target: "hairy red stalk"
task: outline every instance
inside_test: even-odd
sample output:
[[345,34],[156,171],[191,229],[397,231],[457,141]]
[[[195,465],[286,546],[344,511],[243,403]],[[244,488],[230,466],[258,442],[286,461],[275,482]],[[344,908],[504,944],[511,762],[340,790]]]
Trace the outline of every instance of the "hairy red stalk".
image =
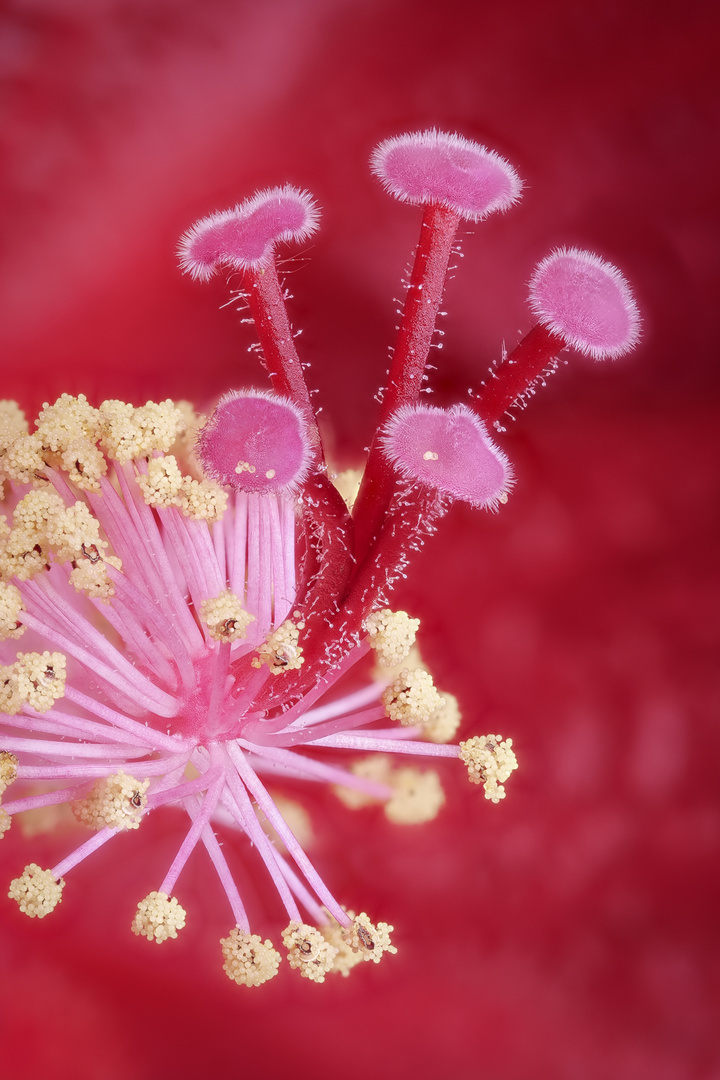
[[[437,318],[443,295],[449,260],[460,219],[456,211],[434,204],[424,208],[421,230],[397,341],[392,359],[388,382],[383,394],[379,427],[402,405],[415,403],[419,397]],[[356,551],[361,559],[373,543],[391,498],[396,481],[395,471],[383,455],[376,437],[372,445],[353,513],[356,535]]]
[[538,323],[529,332],[516,347],[497,367],[491,369],[490,375],[472,401],[472,406],[481,419],[488,423],[496,423],[528,390],[542,373],[552,367],[555,360],[566,345],[564,338]]

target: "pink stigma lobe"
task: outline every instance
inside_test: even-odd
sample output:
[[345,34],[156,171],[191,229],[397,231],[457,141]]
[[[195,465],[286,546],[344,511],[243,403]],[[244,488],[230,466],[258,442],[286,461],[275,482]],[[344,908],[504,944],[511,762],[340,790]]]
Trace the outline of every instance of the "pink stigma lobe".
[[384,451],[404,478],[437,490],[440,494],[468,502],[475,506],[495,509],[513,484],[512,470],[504,454],[492,443],[482,422],[465,405],[457,405],[447,410],[431,407],[405,406],[398,410],[386,425],[382,440]]
[[572,248],[561,248],[552,252],[538,265],[530,282],[530,306],[537,319],[551,331],[566,339],[567,344],[596,359],[619,357],[634,347],[640,336],[640,320],[636,304],[627,281],[617,268],[590,252]]
[[402,201],[423,205],[436,203],[442,205],[468,220],[479,221],[494,211],[507,209],[519,199],[522,183],[512,166],[497,153],[458,135],[430,130],[387,139],[376,148],[371,158],[371,168],[390,194]]
[[275,493],[294,489],[306,478],[310,457],[310,449],[304,423],[297,408],[285,399],[268,393],[248,392],[230,392],[222,399],[208,422],[199,435],[196,450],[206,474],[221,484],[246,492]]
[[319,210],[309,193],[287,186],[263,190],[233,209],[214,213],[196,222],[181,238],[178,251],[181,268],[195,279],[207,280],[221,266],[242,270],[261,268],[270,257],[277,242],[303,241],[315,232],[318,226]]

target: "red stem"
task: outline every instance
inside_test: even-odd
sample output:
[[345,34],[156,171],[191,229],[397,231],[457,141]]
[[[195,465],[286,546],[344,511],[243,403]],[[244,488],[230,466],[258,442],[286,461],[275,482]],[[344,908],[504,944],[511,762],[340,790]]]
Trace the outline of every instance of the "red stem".
[[[416,403],[421,389],[428,356],[444,289],[450,255],[460,219],[456,213],[446,208],[434,205],[424,209],[420,235],[397,341],[392,359],[388,383],[384,391],[378,427],[382,427],[390,416],[402,405]],[[376,434],[353,511],[356,534],[356,548],[360,559],[366,554],[379,530],[396,484],[395,472],[382,455]]]
[[308,425],[313,452],[318,464],[322,464],[322,452],[315,414],[311,402],[301,363],[295,347],[293,333],[273,259],[262,269],[250,269],[244,272],[243,279],[248,305],[257,330],[265,361],[275,392],[289,398],[301,409]]
[[552,363],[566,346],[564,339],[540,324],[536,324],[497,369],[492,369],[491,374],[472,403],[474,410],[486,422],[492,424],[499,420],[518,399]]

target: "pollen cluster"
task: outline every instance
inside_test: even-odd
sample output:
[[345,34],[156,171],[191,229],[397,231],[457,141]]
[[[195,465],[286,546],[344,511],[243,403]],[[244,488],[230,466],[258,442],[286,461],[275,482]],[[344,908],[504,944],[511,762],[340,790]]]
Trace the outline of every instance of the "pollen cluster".
[[383,922],[374,925],[370,920],[367,914],[363,912],[354,918],[350,926],[342,931],[342,936],[345,943],[353,952],[358,954],[365,960],[379,963],[385,953],[395,954],[398,950],[391,943],[390,933],[394,930],[393,926]]
[[467,766],[470,781],[475,784],[483,784],[486,798],[495,804],[505,797],[506,793],[503,785],[518,766],[517,758],[512,748],[512,739],[503,740],[500,735],[476,736],[460,743],[460,758]]
[[13,525],[4,538],[0,536],[0,576],[6,581],[14,576],[19,582],[29,580],[50,566],[51,556],[58,562],[69,562],[72,566],[70,581],[78,591],[84,591],[90,596],[105,600],[113,596],[113,587],[107,575],[106,564],[120,570],[121,562],[114,556],[106,554],[108,542],[100,537],[100,524],[83,501],[77,501],[68,506],[58,493],[49,487],[31,489],[16,505],[13,517]]
[[405,725],[426,724],[443,705],[440,695],[434,685],[432,677],[425,668],[417,668],[412,670],[404,668],[383,693],[382,700],[388,717]]
[[78,821],[96,831],[106,827],[121,830],[138,829],[147,801],[146,793],[150,780],[140,782],[120,771],[116,775],[101,779],[95,783],[90,793],[84,798],[76,800],[71,804],[72,811]]
[[131,925],[132,932],[139,936],[145,936],[151,941],[161,943],[171,938],[177,938],[178,931],[184,928],[185,924],[186,913],[175,897],[169,897],[163,892],[153,891],[139,903],[136,914]]
[[274,948],[270,940],[262,941],[259,935],[246,933],[236,926],[226,938],[221,939],[222,952],[224,959],[224,970],[230,979],[239,985],[254,986],[262,985],[277,974],[281,956]]
[[[395,769],[388,755],[377,754],[358,760],[352,765],[351,771],[357,778],[386,786],[391,792],[384,805],[385,816],[393,823],[404,825],[421,824],[434,819],[445,802],[445,797],[438,773],[434,770],[420,770],[408,765]],[[334,790],[342,802],[351,810],[376,802],[375,797],[355,788],[336,786]]]
[[302,976],[318,983],[324,982],[326,974],[332,971],[337,949],[330,944],[318,929],[307,924],[291,921],[282,934],[283,943],[288,953],[288,961],[291,968],[299,970]]
[[454,695],[440,691],[441,706],[432,715],[424,727],[424,734],[426,738],[435,743],[448,743],[455,737],[461,722],[461,715],[457,699]]
[[15,755],[6,751],[0,751],[0,798],[9,785],[16,779],[18,770],[18,760]]
[[101,441],[108,458],[127,465],[131,460],[149,456],[156,451],[167,453],[184,427],[184,418],[182,412],[170,398],[161,403],[147,402],[145,406],[136,407],[118,400],[107,400],[100,405]]
[[14,664],[0,667],[0,711],[13,715],[17,714],[26,703],[38,712],[43,712],[51,708],[55,701],[64,695],[66,659],[62,653],[46,651],[42,653],[18,653]]
[[50,870],[42,870],[36,863],[31,863],[25,869],[22,875],[11,882],[8,896],[17,902],[21,911],[30,917],[42,918],[53,911],[62,898],[62,891],[65,884],[63,880],[57,881]]
[[375,650],[379,664],[384,667],[391,667],[401,664],[406,660],[415,641],[416,634],[420,624],[418,619],[411,618],[405,611],[394,612],[388,609],[383,609],[371,614],[365,621],[370,646]]
[[243,609],[239,599],[231,590],[226,590],[217,596],[203,601],[200,611],[201,621],[207,626],[210,637],[215,641],[229,643],[246,638],[248,626],[254,621],[254,616]]
[[299,645],[299,633],[305,626],[301,623],[296,624],[291,620],[287,620],[257,649],[258,655],[252,662],[254,667],[259,668],[266,663],[272,674],[277,675],[289,671],[299,669],[304,662],[302,654],[302,649]]
[[22,596],[19,589],[14,585],[0,581],[0,641],[10,638],[19,638],[24,630],[22,624],[17,620],[22,608]]
[[421,824],[433,820],[445,802],[445,797],[438,773],[434,770],[420,770],[410,767],[402,767],[392,774],[391,781],[396,793],[385,805],[385,815],[392,823],[403,825]]

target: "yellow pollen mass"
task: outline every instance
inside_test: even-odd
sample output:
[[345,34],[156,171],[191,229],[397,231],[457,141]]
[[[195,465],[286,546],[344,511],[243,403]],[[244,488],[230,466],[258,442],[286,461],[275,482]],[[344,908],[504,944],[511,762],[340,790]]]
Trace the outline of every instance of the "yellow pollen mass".
[[16,639],[20,637],[24,631],[24,627],[18,622],[18,617],[23,607],[21,592],[16,586],[0,581],[0,641],[11,638]]
[[512,739],[502,740],[500,734],[474,737],[459,744],[460,758],[467,766],[470,781],[475,784],[483,784],[486,799],[496,803],[505,797],[506,793],[503,785],[518,766],[517,758],[512,748]]
[[53,911],[62,898],[62,891],[65,884],[64,880],[56,881],[50,870],[42,870],[37,864],[31,863],[25,869],[21,876],[11,881],[8,897],[17,902],[21,911],[32,918],[43,918]]
[[26,703],[38,712],[44,712],[51,708],[55,701],[64,696],[66,669],[66,659],[63,653],[46,651],[42,653],[18,653],[15,664],[0,667],[0,711],[14,716]]
[[168,452],[183,429],[185,422],[182,412],[171,399],[161,402],[149,402],[137,408],[118,400],[107,400],[102,403],[99,410],[102,425],[101,442],[109,458],[124,465],[134,459],[151,456],[154,451]]
[[176,459],[172,454],[159,457],[151,458],[148,462],[148,473],[137,476],[137,482],[146,504],[152,506],[169,507],[175,505],[183,483],[183,477]]
[[462,719],[457,699],[451,694],[440,691],[441,705],[432,715],[424,728],[423,733],[426,738],[435,743],[446,743],[452,741],[456,734]]
[[18,766],[18,758],[13,754],[6,751],[0,751],[0,798],[11,783],[17,778]]
[[391,944],[390,933],[395,929],[392,925],[382,922],[375,925],[370,920],[367,914],[363,912],[354,918],[349,927],[342,930],[342,937],[346,944],[353,952],[357,953],[365,960],[379,963],[385,953],[396,954],[398,949]]
[[293,969],[299,970],[302,976],[318,983],[324,982],[326,974],[332,970],[337,951],[316,927],[291,921],[282,934],[283,943],[288,952],[288,962]]
[[383,693],[382,700],[388,717],[404,725],[425,724],[442,705],[442,701],[429,672],[424,667],[411,670],[405,668]]
[[0,806],[0,839],[3,839],[5,833],[10,829],[12,822],[11,816]]
[[252,667],[259,668],[266,663],[272,674],[277,675],[286,671],[299,669],[305,661],[302,655],[302,649],[299,645],[299,631],[305,627],[303,623],[294,624],[291,620],[285,620],[266,640],[257,650],[258,655],[252,662]]
[[73,444],[56,455],[51,455],[49,463],[57,466],[68,474],[68,479],[79,489],[97,492],[101,490],[99,480],[107,473],[107,462],[101,450],[90,440]]
[[65,450],[74,445],[86,441],[96,442],[103,426],[99,411],[91,406],[84,395],[74,396],[64,393],[51,405],[46,402],[37,418],[36,427],[45,448],[55,453]]
[[[359,950],[355,951],[350,946],[343,938],[343,927],[333,919],[330,923],[323,925],[321,929],[324,939],[337,951],[330,974],[339,974],[347,978],[354,967],[363,962],[364,957]],[[348,912],[350,919],[354,918],[354,912]]]
[[206,520],[210,525],[221,519],[227,507],[228,493],[213,481],[197,480],[184,476],[176,504],[185,516],[199,520]]
[[[387,786],[393,792],[384,805],[385,816],[393,823],[403,825],[422,824],[434,819],[445,802],[445,798],[439,776],[434,770],[421,770],[411,767],[394,768],[389,755],[375,754],[354,762],[350,771],[357,777]],[[339,799],[351,810],[380,801],[374,797],[354,788],[337,785],[334,790]]]
[[239,599],[231,590],[226,590],[216,597],[208,599],[202,602],[200,610],[201,621],[207,626],[210,637],[214,640],[227,643],[246,638],[248,627],[255,617],[243,609]]
[[266,982],[277,974],[281,956],[274,948],[270,940],[262,941],[259,935],[252,935],[243,931],[239,927],[235,927],[228,936],[220,941],[224,961],[223,968],[230,979],[239,985],[258,986]]
[[33,434],[20,434],[10,444],[0,460],[0,466],[3,476],[12,481],[19,484],[33,483],[39,480],[43,479],[46,462],[43,453],[42,438],[34,432]]
[[15,401],[7,400],[0,400],[0,458],[4,455],[15,440],[28,432],[28,424],[23,411]]
[[240,460],[236,466],[234,470],[236,474],[242,474],[243,472],[247,472],[252,474],[256,472],[256,468],[248,462]]
[[365,627],[368,632],[368,643],[375,650],[379,664],[384,667],[391,667],[403,663],[407,658],[414,643],[420,624],[419,620],[412,618],[404,611],[393,612],[389,609],[383,609],[370,614],[365,621]]
[[145,936],[148,940],[161,943],[171,938],[177,938],[179,930],[183,929],[185,925],[186,913],[176,899],[162,892],[153,891],[138,904],[138,909],[131,925],[132,932],[139,936]]
[[139,781],[121,771],[115,775],[97,780],[87,797],[72,802],[71,809],[77,820],[96,831],[108,827],[119,830],[138,829],[147,801],[146,794],[150,781]]
[[410,767],[403,767],[393,772],[391,782],[396,794],[385,804],[385,815],[393,824],[405,825],[422,824],[434,819],[445,802],[445,797],[438,772],[431,770],[421,770]]

